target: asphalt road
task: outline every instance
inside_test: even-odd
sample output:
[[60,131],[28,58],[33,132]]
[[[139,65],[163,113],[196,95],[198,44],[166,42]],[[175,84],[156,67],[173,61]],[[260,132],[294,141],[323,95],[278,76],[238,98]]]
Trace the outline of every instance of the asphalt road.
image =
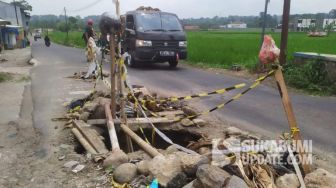
[[[177,96],[214,90],[226,87],[243,82],[248,83],[252,81],[230,76],[180,65],[176,70],[170,70],[167,64],[158,64],[150,66],[145,66],[138,68],[129,68],[128,72],[132,84],[143,85],[153,91],[157,92],[162,95],[170,96],[174,95]],[[281,99],[276,89],[262,85],[245,95],[239,100],[230,104],[225,108],[215,112],[210,116],[228,124],[232,124],[243,129],[258,133],[266,136],[273,137],[280,135],[284,131],[289,132],[286,117],[282,107]],[[290,93],[296,117],[304,139],[312,139],[315,148],[328,152],[336,152],[336,98],[332,97],[316,97],[293,93]],[[69,66],[73,68],[77,66],[83,70],[85,63],[84,51],[53,44],[51,48],[45,48],[41,42],[33,45],[33,56],[47,65],[59,69],[63,68],[58,66],[67,65],[62,69],[67,70],[65,67]],[[195,99],[195,104],[198,103],[199,110],[211,108],[225,101],[240,90],[220,96],[214,96],[203,100]],[[53,65],[54,62],[65,62],[57,66]],[[41,80],[39,84],[52,84]],[[108,70],[108,64],[104,67]]]

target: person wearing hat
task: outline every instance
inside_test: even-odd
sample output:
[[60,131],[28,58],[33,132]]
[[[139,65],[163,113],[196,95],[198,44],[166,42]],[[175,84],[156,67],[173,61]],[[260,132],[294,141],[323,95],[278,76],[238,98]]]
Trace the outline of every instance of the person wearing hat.
[[91,19],[90,18],[87,22],[87,26],[85,27],[85,31],[83,35],[83,39],[85,40],[86,46],[88,42],[90,37],[94,38],[95,34],[93,27],[93,20]]

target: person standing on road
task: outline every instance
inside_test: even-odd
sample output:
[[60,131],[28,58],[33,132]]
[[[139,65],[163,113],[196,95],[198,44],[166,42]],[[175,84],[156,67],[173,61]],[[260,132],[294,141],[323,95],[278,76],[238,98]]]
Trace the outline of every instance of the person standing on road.
[[93,21],[94,20],[90,19],[87,22],[87,26],[85,28],[84,35],[83,33],[83,38],[87,46],[90,37],[94,38],[95,34],[93,27]]
[[93,27],[93,20],[91,19],[90,18],[87,22],[87,27],[86,25],[85,30],[83,34],[83,38],[85,42],[86,46],[86,54],[87,62],[91,62],[89,60],[88,52],[89,54],[89,45],[88,47],[89,40],[90,38],[94,39],[95,33]]

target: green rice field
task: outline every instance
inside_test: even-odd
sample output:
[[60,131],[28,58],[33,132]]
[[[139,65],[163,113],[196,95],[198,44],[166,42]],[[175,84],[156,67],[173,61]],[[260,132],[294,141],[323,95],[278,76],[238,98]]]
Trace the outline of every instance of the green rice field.
[[[228,68],[235,64],[241,65],[249,69],[253,69],[258,61],[258,55],[261,43],[261,37],[260,33],[254,32],[215,32],[201,31],[199,32],[188,32],[187,36],[188,38],[188,48],[189,62],[207,67]],[[336,54],[336,33],[332,33],[329,37],[321,37],[319,38],[309,37],[304,33],[297,33],[289,33],[288,44],[288,60],[292,59],[293,53],[302,51],[309,52],[325,53]],[[280,46],[280,33],[268,33],[273,37],[279,48]]]

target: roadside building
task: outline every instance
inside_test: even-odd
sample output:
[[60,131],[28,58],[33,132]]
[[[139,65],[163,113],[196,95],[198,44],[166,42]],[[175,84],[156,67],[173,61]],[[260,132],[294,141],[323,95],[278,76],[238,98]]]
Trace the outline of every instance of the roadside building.
[[0,19],[0,53],[4,48],[4,39],[3,35],[2,30],[1,28],[6,25],[10,24],[10,22],[6,20]]
[[297,25],[296,30],[299,31],[307,31],[311,28],[316,27],[317,22],[316,19],[297,19]]
[[0,27],[1,40],[2,44],[5,48],[6,49],[23,48],[25,47],[28,40],[27,37],[29,32],[29,28],[30,14],[26,12],[24,8],[19,6],[15,6],[11,4],[1,1],[0,2],[0,19],[6,21],[1,24]]
[[184,28],[184,30],[189,31],[195,31],[200,30],[200,27],[195,25],[185,25]]
[[336,19],[324,19],[323,22],[323,28],[326,29],[328,25],[331,25],[332,23],[333,27],[333,30],[336,30]]
[[247,28],[247,24],[242,22],[234,22],[229,24],[228,25],[227,23],[226,28],[231,29],[246,29]]

